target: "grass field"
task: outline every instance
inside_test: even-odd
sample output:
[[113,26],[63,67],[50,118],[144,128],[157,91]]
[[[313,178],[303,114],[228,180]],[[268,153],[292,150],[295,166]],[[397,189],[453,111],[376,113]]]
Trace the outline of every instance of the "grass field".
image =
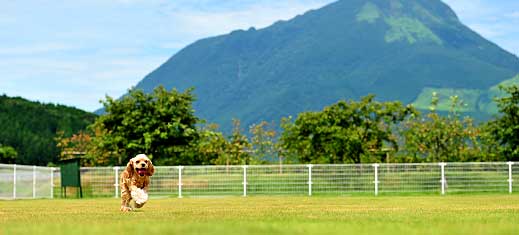
[[96,234],[100,235],[119,234],[140,234],[144,235],[157,234],[320,234],[446,234],[450,235],[457,234],[483,235],[496,234],[519,234],[519,195],[514,195],[451,195],[441,196],[327,197],[247,197],[160,199],[152,198],[142,209],[129,213],[119,213],[119,199],[88,199],[0,201],[0,234]]

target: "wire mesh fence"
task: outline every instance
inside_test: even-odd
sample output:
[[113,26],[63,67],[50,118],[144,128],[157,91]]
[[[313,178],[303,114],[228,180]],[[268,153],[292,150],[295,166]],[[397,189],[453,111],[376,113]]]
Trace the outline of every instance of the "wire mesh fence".
[[56,168],[32,166],[12,165],[0,164],[0,198],[7,199],[41,198],[52,198],[54,193],[53,183],[55,175]]
[[446,190],[449,192],[494,192],[509,192],[509,167],[507,164],[497,163],[450,163],[445,165]]
[[374,167],[371,165],[315,165],[311,167],[312,181],[312,190],[311,194],[335,194],[340,195],[356,193],[374,193]]
[[308,192],[309,175],[308,167],[304,165],[285,165],[279,166],[275,165],[267,166],[255,165],[257,166],[251,166],[247,168],[247,195],[254,195],[276,194],[281,195],[303,195]]
[[[152,177],[149,193],[155,195],[181,197],[249,195],[313,195],[396,194],[413,193],[436,194],[486,192],[513,193],[515,184],[519,179],[519,163],[507,162],[482,162],[480,163],[428,163],[406,164],[348,164],[326,165],[261,165],[239,166],[157,166]],[[0,199],[36,198],[53,198],[61,195],[59,168],[42,167],[0,164]],[[80,171],[83,195],[89,197],[119,197],[119,176],[125,167],[82,167]]]
[[422,164],[381,164],[378,169],[379,181],[379,192],[384,193],[429,193],[440,192],[441,182],[441,170],[439,164],[420,163]]
[[194,166],[190,167],[183,167],[182,171],[181,188],[183,196],[200,196],[223,195],[240,195],[242,192],[242,186],[243,168],[239,166],[209,167],[211,166]]
[[157,166],[159,167],[155,167],[155,173],[152,178],[152,182],[150,185],[150,192],[153,192],[154,195],[165,195],[178,196],[179,188],[179,167]]
[[118,182],[116,182],[116,178],[118,178],[118,171],[113,167],[81,167],[80,172],[81,183],[83,190],[83,194],[96,197],[97,196],[104,197],[111,196],[115,196],[116,185],[118,185]]

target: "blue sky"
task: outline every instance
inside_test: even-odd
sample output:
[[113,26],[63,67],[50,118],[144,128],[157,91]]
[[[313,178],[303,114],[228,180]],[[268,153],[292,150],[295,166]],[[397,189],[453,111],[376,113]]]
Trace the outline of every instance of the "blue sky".
[[[315,9],[334,1],[332,0],[146,0],[78,0],[70,1],[24,0],[18,1],[0,0],[0,94],[11,96],[18,96],[47,103],[57,103],[76,107],[88,111],[93,111],[101,107],[99,101],[106,96],[119,97],[151,71],[159,66],[180,49],[200,38],[227,33],[236,29],[246,29],[252,26],[259,28],[265,27],[280,19],[289,19],[310,9]],[[454,9],[462,21],[477,32],[514,54],[519,55],[519,0],[443,0]]]

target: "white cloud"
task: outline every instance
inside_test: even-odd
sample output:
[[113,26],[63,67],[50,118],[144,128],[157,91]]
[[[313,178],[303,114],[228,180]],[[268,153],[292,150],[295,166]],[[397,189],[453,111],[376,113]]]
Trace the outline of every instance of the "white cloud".
[[188,43],[189,42],[181,41],[173,41],[169,42],[165,42],[160,44],[160,48],[167,49],[179,50],[186,46]]
[[[244,29],[251,26],[265,27],[280,19],[288,19],[309,9],[321,6],[332,0],[292,0],[282,1],[264,0],[254,1],[244,0],[224,2],[213,0],[180,0],[176,1],[156,0],[149,1],[139,0],[121,0],[109,1],[99,0],[63,2],[59,4],[45,0],[29,4],[22,2],[12,2],[0,9],[1,15],[0,22],[7,24],[9,30],[0,32],[3,42],[0,46],[0,92],[50,102],[72,104],[84,109],[92,111],[100,107],[98,100],[104,98],[105,94],[115,97],[121,96],[145,76],[164,62],[177,51],[196,40],[204,37],[224,34],[236,29]],[[13,20],[18,16],[21,20]]]
[[494,24],[482,23],[480,24],[471,24],[470,27],[474,30],[488,39],[491,38],[496,38],[507,34],[506,27],[507,29],[507,25],[498,24]]
[[519,5],[517,1],[503,0],[443,0],[449,5],[450,5],[457,14],[462,22],[472,29],[474,30],[484,37],[494,42],[503,48],[515,54],[519,54],[519,46],[515,42],[519,36],[519,11],[516,10],[511,12],[511,9],[518,9]]
[[519,19],[519,11],[516,11],[512,12],[508,14],[506,14],[506,17],[514,19]]
[[14,21],[16,21],[14,17],[9,17],[0,15],[0,24],[11,24],[16,22]]
[[29,58],[4,58],[0,59],[0,66],[1,70],[4,75],[0,77],[2,79],[7,79],[12,77],[23,78],[37,77],[40,79],[50,79],[39,75],[46,73],[79,73],[85,70],[87,67],[84,63],[77,61],[66,60],[62,60],[50,58]]
[[299,3],[295,3],[291,5],[287,5],[278,3],[270,6],[260,5],[251,5],[239,10],[222,11],[212,12],[208,11],[186,10],[178,11],[172,13],[172,17],[182,22],[181,27],[186,29],[190,29],[194,31],[201,31],[209,33],[223,33],[238,29],[246,29],[250,27],[262,28],[266,27],[279,20],[287,20],[308,10],[318,8],[324,4],[313,4],[311,5]]
[[[227,1],[213,0],[84,0],[58,2],[46,0],[42,0],[29,3],[25,1],[5,1],[0,9],[1,40],[0,49],[0,93],[20,96],[40,101],[73,105],[89,111],[95,110],[102,106],[97,102],[107,94],[112,97],[119,97],[176,52],[190,43],[205,37],[225,34],[237,29],[247,29],[252,26],[259,28],[266,27],[279,20],[287,20],[308,10],[318,8],[336,0],[231,0]],[[458,14],[463,22],[482,34],[515,53],[519,52],[518,38],[519,12],[509,10],[515,8],[493,3],[500,0],[445,0]]]
[[79,47],[71,45],[58,43],[47,43],[45,44],[39,44],[19,45],[15,46],[5,47],[5,45],[0,45],[0,52],[0,56],[15,56],[30,55],[32,56],[36,54],[42,54],[49,53],[66,51],[70,50],[79,49]]
[[94,55],[71,61],[70,59],[28,58],[8,59],[0,58],[0,71],[6,75],[0,76],[1,92],[13,96],[21,96],[29,99],[43,102],[58,103],[75,106],[92,112],[102,106],[97,102],[107,95],[116,98],[124,94],[129,87],[133,86],[165,59],[164,57],[135,57],[131,58],[125,57],[98,57]]
[[[160,10],[170,24],[162,25],[162,30],[168,32],[173,32],[173,34],[181,34],[187,41],[192,42],[201,38],[225,34],[238,29],[247,29],[251,27],[259,28],[263,28],[268,26],[279,20],[288,20],[311,9],[315,9],[333,1],[332,0],[310,1],[295,1],[267,1],[271,4],[249,4],[237,9],[224,9],[212,10],[211,8],[183,7],[176,3]],[[177,44],[173,46],[178,48],[179,44],[177,40]],[[171,46],[171,41],[167,43]]]
[[484,16],[492,15],[493,10],[494,12],[494,7],[490,6],[483,0],[442,0],[446,3],[457,13],[460,18],[472,19]]

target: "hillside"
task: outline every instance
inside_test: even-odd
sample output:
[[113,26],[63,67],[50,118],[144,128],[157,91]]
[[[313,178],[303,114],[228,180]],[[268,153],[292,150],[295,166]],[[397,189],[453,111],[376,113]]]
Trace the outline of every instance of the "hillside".
[[[225,35],[200,40],[184,48],[138,83],[136,87],[149,92],[160,84],[169,89],[175,87],[181,91],[193,86],[198,100],[193,104],[197,115],[204,119],[222,125],[224,130],[229,129],[231,118],[240,118],[244,126],[264,120],[279,122],[280,118],[310,110],[318,110],[340,99],[357,99],[370,93],[376,94],[379,100],[399,100],[405,103],[422,103],[431,90],[442,89],[450,94],[467,91],[477,91],[472,98],[482,103],[476,107],[486,107],[491,100],[479,99],[487,95],[486,91],[519,73],[519,59],[476,33],[461,23],[454,12],[445,4],[439,0],[341,0],[317,10],[313,10],[287,21],[281,21],[263,29],[238,30]],[[484,112],[475,108],[474,112]]]
[[77,109],[60,105],[48,104],[44,104],[37,102],[32,102],[19,97],[13,98],[4,95],[0,97],[0,144],[14,147],[18,153],[17,164],[45,165],[49,162],[56,162],[59,153],[54,140],[57,131],[63,131],[69,135],[83,129],[88,125],[94,122],[96,115]]
[[519,75],[513,78],[505,80],[487,89],[464,89],[442,88],[424,88],[416,100],[411,104],[420,109],[425,110],[429,108],[433,92],[437,93],[440,99],[438,106],[438,109],[442,111],[448,111],[450,106],[449,97],[455,95],[459,97],[464,104],[464,106],[461,111],[467,113],[480,119],[484,119],[498,113],[498,109],[497,105],[493,100],[497,97],[502,97],[505,95],[499,88],[500,85],[504,86],[519,85]]

